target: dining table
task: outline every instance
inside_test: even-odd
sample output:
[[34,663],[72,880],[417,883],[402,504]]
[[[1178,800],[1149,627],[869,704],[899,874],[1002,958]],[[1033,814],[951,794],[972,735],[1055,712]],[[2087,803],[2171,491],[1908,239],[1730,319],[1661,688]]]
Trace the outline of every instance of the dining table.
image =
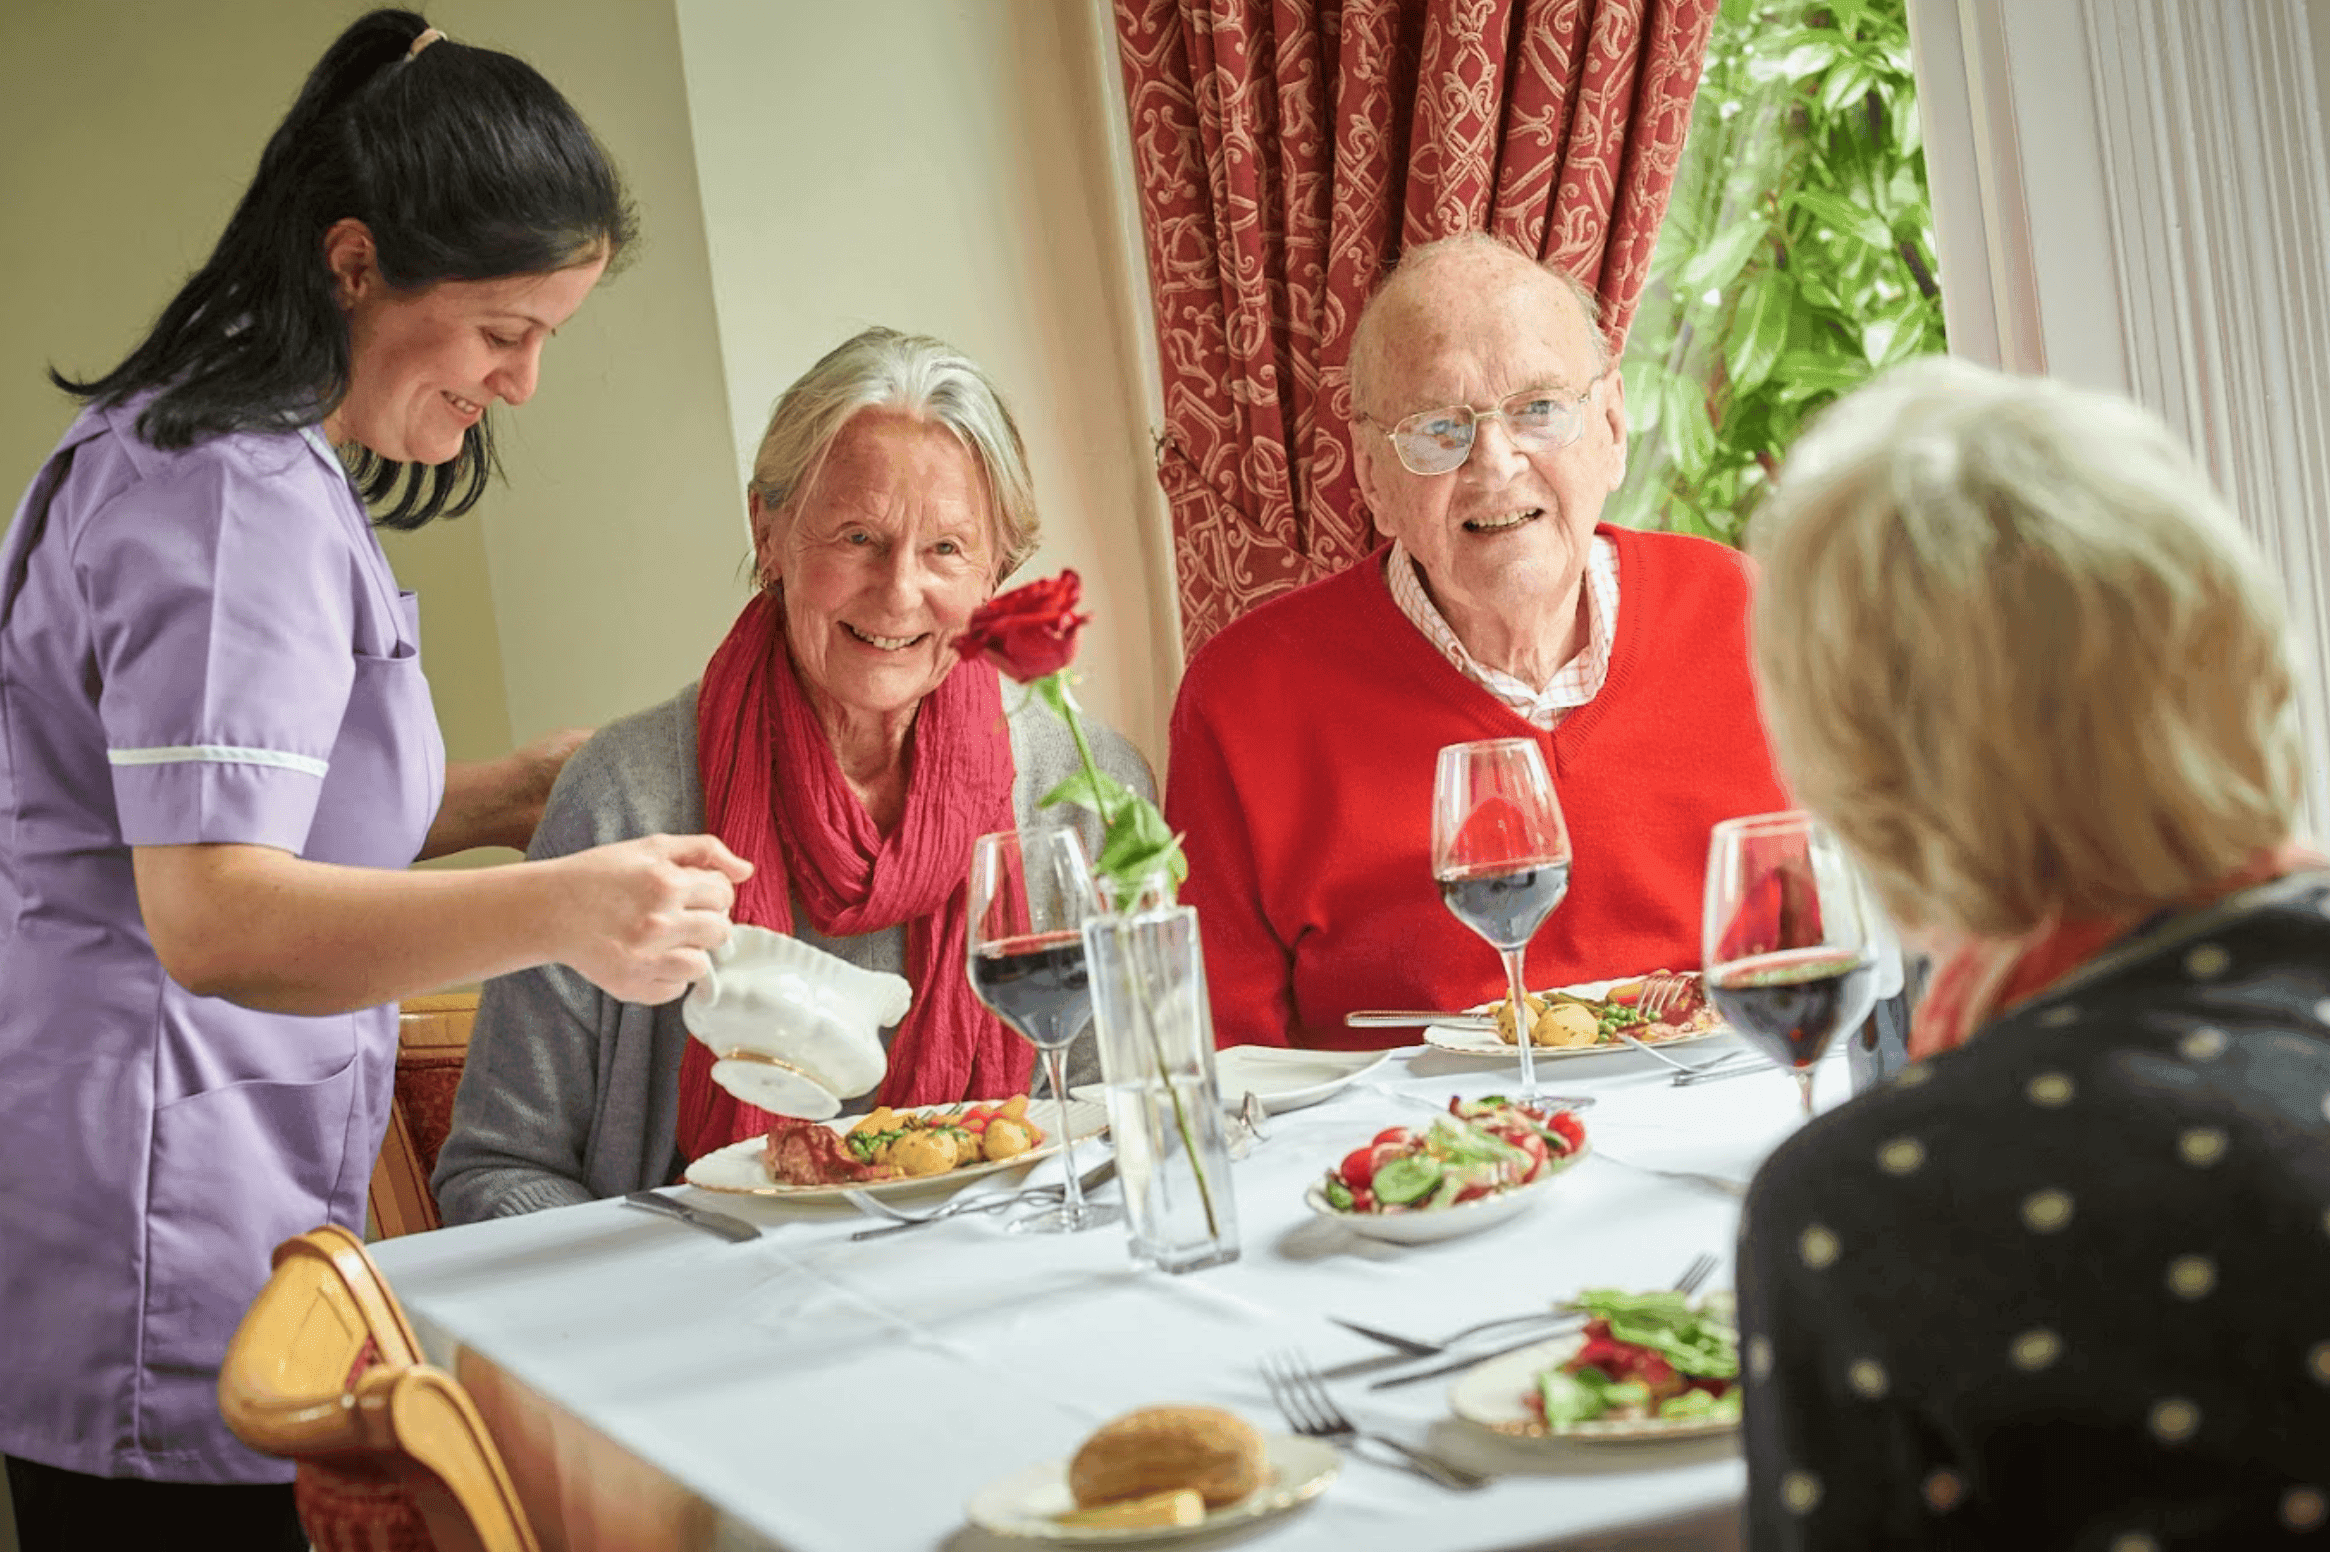
[[[476,1399],[546,1548],[774,1548],[789,1552],[983,1551],[1025,1545],[970,1524],[965,1505],[991,1483],[1070,1456],[1100,1424],[1141,1407],[1187,1403],[1229,1409],[1268,1435],[1286,1430],[1262,1375],[1265,1359],[1291,1349],[1332,1373],[1388,1351],[1330,1316],[1433,1340],[1482,1319],[1551,1308],[1584,1288],[1665,1289],[1702,1251],[1718,1258],[1708,1290],[1729,1288],[1744,1183],[1800,1122],[1796,1085],[1776,1067],[1683,1087],[1648,1053],[1624,1049],[1538,1062],[1541,1089],[1582,1099],[1588,1151],[1517,1213],[1478,1232],[1421,1245],[1375,1240],[1306,1203],[1307,1189],[1384,1127],[1424,1125],[1451,1100],[1514,1091],[1514,1062],[1421,1045],[1399,1049],[1318,1101],[1273,1115],[1230,1173],[1240,1251],[1236,1261],[1176,1276],[1133,1262],[1121,1223],[1070,1234],[1014,1233],[1007,1213],[979,1213],[863,1241],[852,1236],[882,1221],[840,1198],[793,1200],[674,1187],[672,1197],[748,1220],[762,1232],[740,1244],[614,1199],[393,1239],[370,1248],[434,1362],[459,1374]],[[1360,1428],[1387,1433],[1493,1478],[1474,1492],[1434,1485],[1370,1444],[1347,1450],[1327,1487],[1302,1505],[1181,1543],[1301,1552],[1509,1552],[1525,1549],[1734,1547],[1746,1477],[1737,1434],[1629,1442],[1508,1438],[1450,1413],[1450,1376],[1378,1390],[1403,1367],[1382,1365],[1329,1382],[1330,1396]],[[980,1193],[1059,1179],[1057,1154],[1013,1178],[965,1183]],[[1822,1062],[1815,1095],[1825,1107],[1848,1096],[1842,1052]],[[1728,1034],[1671,1053],[1694,1063],[1738,1047]],[[1079,1172],[1106,1156],[1097,1137],[1072,1150]]]

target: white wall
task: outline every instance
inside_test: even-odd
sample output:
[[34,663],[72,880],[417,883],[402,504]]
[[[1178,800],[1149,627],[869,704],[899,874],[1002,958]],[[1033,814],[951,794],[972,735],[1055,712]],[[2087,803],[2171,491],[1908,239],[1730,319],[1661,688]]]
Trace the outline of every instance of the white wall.
[[[1146,283],[1127,274],[1108,150],[1116,105],[1101,67],[1115,58],[1092,7],[1063,0],[863,0],[836,6],[769,5],[760,0],[677,0],[688,98],[727,388],[730,463],[738,489],[776,395],[826,350],[871,323],[950,340],[996,377],[1022,426],[1044,521],[1044,543],[1021,580],[1071,565],[1083,576],[1095,621],[1079,659],[1084,703],[1136,741],[1162,773],[1163,728],[1176,674],[1170,573],[1153,525],[1160,503],[1150,465],[1139,343]],[[741,504],[728,515],[724,576],[733,575],[747,545]]]

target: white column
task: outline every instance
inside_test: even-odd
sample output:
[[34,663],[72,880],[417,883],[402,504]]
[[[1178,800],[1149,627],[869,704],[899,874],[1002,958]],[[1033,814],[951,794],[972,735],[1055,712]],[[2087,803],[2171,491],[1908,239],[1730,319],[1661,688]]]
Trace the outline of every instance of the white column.
[[1910,0],[1944,298],[1954,351],[1982,361],[2123,391],[2160,413],[2198,452],[2283,581],[2300,660],[2312,831],[2330,835],[2330,259],[2330,143],[2318,70],[2330,5],[2320,0],[1940,0]]

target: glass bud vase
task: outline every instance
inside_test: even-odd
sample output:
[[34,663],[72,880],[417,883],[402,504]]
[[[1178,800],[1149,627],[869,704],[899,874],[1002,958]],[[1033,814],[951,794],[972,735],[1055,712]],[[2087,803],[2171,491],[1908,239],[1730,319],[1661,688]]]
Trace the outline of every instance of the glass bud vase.
[[1193,907],[1166,905],[1100,917],[1084,927],[1096,1035],[1133,1256],[1169,1272],[1186,1272],[1235,1260],[1239,1252],[1224,1116],[1215,1072],[1213,1035],[1196,914]]

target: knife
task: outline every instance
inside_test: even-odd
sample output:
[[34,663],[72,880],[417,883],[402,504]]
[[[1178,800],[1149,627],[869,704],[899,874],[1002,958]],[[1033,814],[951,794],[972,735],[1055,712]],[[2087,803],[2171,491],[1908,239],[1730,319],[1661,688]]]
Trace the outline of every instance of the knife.
[[1497,1022],[1493,1015],[1407,1010],[1357,1010],[1346,1013],[1346,1026],[1361,1028],[1386,1027],[1435,1026],[1466,1030],[1495,1030]]
[[740,1218],[721,1212],[695,1207],[654,1191],[642,1190],[629,1193],[622,1199],[628,1205],[664,1214],[733,1242],[744,1242],[758,1238],[761,1232],[758,1227]]
[[1472,1368],[1481,1362],[1543,1343],[1563,1333],[1558,1330],[1541,1330],[1530,1337],[1470,1353],[1424,1369],[1377,1381],[1368,1388],[1372,1390],[1388,1389]]

